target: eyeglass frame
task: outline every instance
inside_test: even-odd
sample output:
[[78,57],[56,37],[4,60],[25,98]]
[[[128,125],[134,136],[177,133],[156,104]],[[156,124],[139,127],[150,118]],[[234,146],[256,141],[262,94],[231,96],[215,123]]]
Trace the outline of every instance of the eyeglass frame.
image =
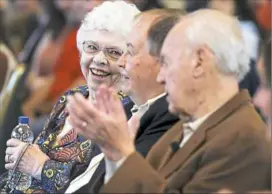
[[[85,41],[82,43],[83,47],[83,51],[88,54],[95,55],[96,55],[100,52],[102,51],[105,56],[112,61],[118,61],[120,58],[125,52],[119,48],[117,47],[112,46],[110,47],[103,47],[101,48],[96,42],[92,41]],[[113,50],[119,52],[120,52],[120,56],[118,57],[113,57],[111,54],[110,55],[108,50]],[[90,46],[95,46],[97,49],[97,51],[92,52],[86,50],[88,49],[85,45],[89,46],[92,45]]]

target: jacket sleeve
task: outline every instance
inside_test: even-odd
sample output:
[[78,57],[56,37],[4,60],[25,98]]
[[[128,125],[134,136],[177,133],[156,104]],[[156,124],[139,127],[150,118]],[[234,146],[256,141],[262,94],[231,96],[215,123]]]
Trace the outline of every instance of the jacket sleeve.
[[[163,191],[166,185],[166,182],[148,163],[139,153],[135,152],[126,159],[126,160],[118,170],[109,181],[106,185],[103,186],[100,192],[103,193],[157,193]],[[137,168],[137,170],[134,169]]]
[[48,160],[44,165],[41,176],[41,181],[43,189],[48,193],[55,193],[59,191],[57,190],[60,190],[68,184],[70,180],[71,171],[73,166],[72,162],[60,162],[52,160]]

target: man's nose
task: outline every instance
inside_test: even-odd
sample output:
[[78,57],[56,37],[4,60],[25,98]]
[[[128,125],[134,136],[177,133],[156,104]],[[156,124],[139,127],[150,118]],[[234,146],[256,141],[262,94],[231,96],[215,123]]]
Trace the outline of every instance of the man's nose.
[[165,84],[164,73],[164,72],[162,68],[162,66],[157,76],[156,81],[161,84]]

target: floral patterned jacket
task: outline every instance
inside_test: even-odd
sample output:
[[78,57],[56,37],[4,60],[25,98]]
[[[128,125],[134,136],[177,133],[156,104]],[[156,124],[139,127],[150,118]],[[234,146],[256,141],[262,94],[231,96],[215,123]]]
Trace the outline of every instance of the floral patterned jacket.
[[[66,98],[68,95],[72,95],[77,92],[81,93],[86,99],[89,95],[88,86],[82,86],[77,88],[76,88],[69,91],[64,94],[55,105],[43,130],[36,140],[36,144],[38,144],[41,150],[49,156],[50,160],[46,161],[43,167],[41,177],[41,181],[32,178],[32,183],[30,188],[25,191],[27,193],[56,193],[69,184],[71,177],[74,173],[79,171],[87,167],[93,157],[95,156],[90,142],[83,137],[77,134],[75,130],[70,130],[62,139],[58,140],[57,139],[58,134],[61,132],[68,114],[65,109],[66,102]],[[123,105],[129,103],[130,99],[121,93],[118,93],[122,101]]]

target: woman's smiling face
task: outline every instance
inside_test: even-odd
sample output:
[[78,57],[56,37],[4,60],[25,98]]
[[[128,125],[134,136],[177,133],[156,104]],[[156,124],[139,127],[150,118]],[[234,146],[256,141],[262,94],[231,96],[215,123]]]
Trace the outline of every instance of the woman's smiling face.
[[80,57],[81,70],[86,80],[88,87],[92,90],[96,90],[100,84],[113,85],[119,80],[120,76],[119,69],[117,63],[118,60],[125,51],[126,47],[125,38],[118,34],[106,31],[98,30],[92,30],[90,31],[86,31],[82,34],[84,37]]

